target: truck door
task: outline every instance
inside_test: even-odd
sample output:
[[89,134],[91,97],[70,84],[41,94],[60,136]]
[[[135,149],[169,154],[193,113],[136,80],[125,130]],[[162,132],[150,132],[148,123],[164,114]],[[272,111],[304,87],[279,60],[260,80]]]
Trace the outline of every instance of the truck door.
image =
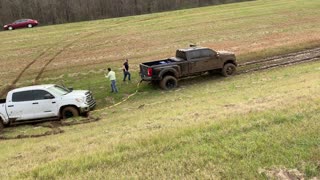
[[207,71],[217,68],[219,64],[218,60],[215,55],[213,51],[209,49],[200,49],[202,50],[197,50],[189,52],[190,54],[190,60],[189,71],[192,73],[204,72]]
[[33,114],[34,109],[33,104],[33,100],[32,91],[30,90],[28,91],[14,92],[12,95],[12,99],[6,104],[7,108],[7,112],[9,116],[10,119],[14,119],[17,121],[21,120],[25,120],[32,119],[34,112]]
[[33,103],[34,111],[34,115],[33,115],[35,119],[44,118],[46,118],[58,116],[57,103],[55,97],[50,93],[44,90],[33,90],[33,97],[34,101]]

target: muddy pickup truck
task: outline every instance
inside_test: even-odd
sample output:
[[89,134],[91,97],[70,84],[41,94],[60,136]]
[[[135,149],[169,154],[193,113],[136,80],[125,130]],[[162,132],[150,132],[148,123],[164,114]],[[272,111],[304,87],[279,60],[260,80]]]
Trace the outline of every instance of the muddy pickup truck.
[[87,90],[73,90],[57,85],[51,84],[46,85],[41,85],[19,88],[9,91],[6,99],[0,99],[0,130],[7,125],[29,121],[46,120],[62,118],[64,119],[80,115],[84,115],[94,108],[96,104],[91,92]]
[[215,51],[209,48],[201,47],[189,47],[191,48],[179,49],[176,52],[176,56],[166,59],[148,62],[142,63],[140,65],[140,74],[143,81],[150,81],[154,84],[159,84],[161,88],[167,90],[172,89],[177,87],[178,83],[178,79],[189,76],[199,74],[206,72],[212,73],[216,72],[220,72],[224,76],[229,76],[233,75],[236,71],[237,64],[235,54],[230,52],[224,51]]

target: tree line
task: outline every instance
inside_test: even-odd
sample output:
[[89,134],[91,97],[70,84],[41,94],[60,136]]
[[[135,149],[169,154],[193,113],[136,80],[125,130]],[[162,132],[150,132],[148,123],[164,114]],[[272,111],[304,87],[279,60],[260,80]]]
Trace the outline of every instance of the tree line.
[[18,19],[29,18],[38,20],[42,24],[55,24],[71,22],[75,22],[89,20],[118,17],[136,15],[166,11],[181,9],[228,3],[239,2],[248,0],[0,0],[0,24],[6,24]]

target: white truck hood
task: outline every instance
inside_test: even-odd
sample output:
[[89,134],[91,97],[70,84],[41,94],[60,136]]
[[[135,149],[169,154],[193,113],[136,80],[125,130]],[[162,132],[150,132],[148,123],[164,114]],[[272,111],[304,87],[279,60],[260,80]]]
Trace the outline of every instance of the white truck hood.
[[87,90],[73,90],[73,91],[65,95],[64,94],[64,98],[68,98],[79,97],[86,97],[86,93],[90,92]]

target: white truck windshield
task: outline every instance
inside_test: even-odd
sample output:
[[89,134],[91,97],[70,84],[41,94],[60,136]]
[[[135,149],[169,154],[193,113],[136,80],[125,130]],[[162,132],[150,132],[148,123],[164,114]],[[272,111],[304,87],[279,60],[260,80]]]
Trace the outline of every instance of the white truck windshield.
[[53,86],[47,89],[50,91],[56,94],[61,95],[65,95],[71,92],[71,91],[61,86],[56,85],[54,86]]

